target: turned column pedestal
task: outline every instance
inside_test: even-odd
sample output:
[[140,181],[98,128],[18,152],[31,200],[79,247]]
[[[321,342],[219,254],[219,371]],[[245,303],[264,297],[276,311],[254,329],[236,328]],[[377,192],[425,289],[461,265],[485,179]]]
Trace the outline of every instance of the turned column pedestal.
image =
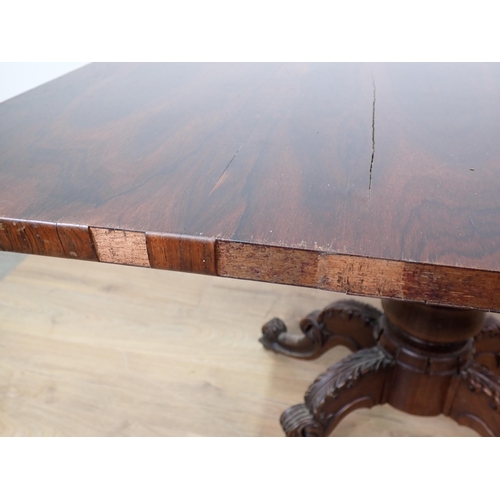
[[332,304],[320,312],[315,311],[301,321],[302,336],[289,334],[283,322],[276,318],[264,325],[261,341],[265,347],[279,353],[298,358],[313,359],[336,345],[344,345],[354,352],[319,376],[306,392],[304,403],[291,407],[282,414],[281,423],[287,436],[325,436],[332,432],[341,419],[356,409],[386,403],[410,414],[426,416],[444,414],[486,436],[500,436],[500,380],[498,376],[500,355],[500,322],[478,310],[444,307],[404,301],[382,300],[383,312],[349,299]]

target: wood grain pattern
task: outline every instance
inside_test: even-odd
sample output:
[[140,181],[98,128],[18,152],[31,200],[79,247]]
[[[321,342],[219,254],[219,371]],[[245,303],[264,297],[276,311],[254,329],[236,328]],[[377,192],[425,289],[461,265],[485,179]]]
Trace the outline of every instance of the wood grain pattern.
[[8,220],[4,220],[0,222],[0,248],[5,251],[43,255],[58,257],[65,257],[65,252],[58,235],[55,223],[37,222],[33,222],[25,223],[24,221]]
[[[178,246],[186,256],[190,240],[195,256],[199,237],[234,244],[233,257],[242,243],[272,249],[290,249],[297,254],[286,259],[304,269],[288,275],[288,283],[362,293],[500,310],[500,297],[495,278],[485,272],[500,273],[500,199],[500,64],[98,64],[90,65],[0,105],[0,220],[21,220],[28,224],[44,224],[47,244],[41,245],[14,236],[2,246],[17,251],[65,256],[74,251],[61,249],[51,224],[93,227],[158,235],[172,240],[171,264],[158,253],[149,265],[164,267],[170,265],[201,272],[212,272],[214,268],[180,262]],[[271,280],[284,272],[254,270],[253,277],[248,266],[236,277]],[[369,270],[382,269],[381,278],[358,273],[359,259],[367,259]],[[325,267],[320,276],[307,274],[313,260]],[[492,289],[477,290],[485,275]],[[340,265],[341,279],[332,270]]]
[[57,257],[73,258],[81,260],[97,260],[93,243],[87,227],[83,226],[50,223],[7,219],[0,219],[0,251],[34,254]]
[[198,237],[197,238],[183,235],[179,236],[147,233],[146,238],[147,245],[151,267],[159,269],[188,272],[201,274],[216,275],[215,246],[215,240],[206,238]]
[[98,259],[95,251],[95,247],[89,232],[89,228],[85,226],[81,226],[61,224],[56,224],[57,234],[65,253],[64,257],[82,260],[98,261]]

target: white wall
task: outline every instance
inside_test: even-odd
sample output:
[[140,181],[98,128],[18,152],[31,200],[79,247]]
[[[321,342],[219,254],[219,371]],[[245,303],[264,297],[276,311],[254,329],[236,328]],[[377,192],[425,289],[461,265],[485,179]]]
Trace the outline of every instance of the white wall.
[[89,63],[68,62],[70,63],[0,63],[0,102],[4,101],[74,70],[83,66]]

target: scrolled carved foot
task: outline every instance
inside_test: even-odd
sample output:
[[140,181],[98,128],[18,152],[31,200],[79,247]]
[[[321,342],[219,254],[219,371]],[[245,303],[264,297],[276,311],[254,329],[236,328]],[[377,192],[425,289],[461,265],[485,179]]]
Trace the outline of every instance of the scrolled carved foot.
[[291,407],[282,414],[280,422],[285,432],[288,437],[317,437],[324,436],[324,430],[320,423],[316,421],[307,408],[305,404],[300,404]]
[[321,311],[314,311],[300,321],[300,327],[302,334],[289,333],[283,321],[278,318],[274,318],[264,325],[262,329],[263,334],[260,341],[267,349],[296,358],[313,359],[318,357],[329,349],[338,345],[343,345],[353,351],[375,345],[378,335],[378,323],[382,313],[369,305],[352,300],[342,300],[332,304]]
[[449,398],[450,404],[445,413],[462,425],[469,426],[484,436],[500,436],[500,378],[485,367],[475,362],[462,370],[451,385]]
[[[305,405],[297,405],[284,412],[281,419],[282,426],[288,436],[322,435],[328,435],[348,413],[360,408],[368,408],[384,402],[384,389],[385,383],[395,363],[394,359],[379,347],[375,346],[369,349],[364,349],[353,354],[334,365],[327,371],[318,377],[305,394]],[[306,435],[305,430],[310,433]]]
[[479,334],[474,338],[475,350],[475,362],[488,368],[495,374],[500,375],[500,321],[492,316],[487,316],[484,326]]
[[[311,359],[320,355],[322,351],[322,340],[320,330],[316,325],[312,326],[308,324],[302,331],[302,335],[298,334],[289,333],[285,324],[280,318],[273,318],[262,327],[263,336],[259,339],[266,349],[282,354],[298,358]],[[309,321],[313,325],[314,319],[308,317]],[[310,316],[315,315],[313,312]]]

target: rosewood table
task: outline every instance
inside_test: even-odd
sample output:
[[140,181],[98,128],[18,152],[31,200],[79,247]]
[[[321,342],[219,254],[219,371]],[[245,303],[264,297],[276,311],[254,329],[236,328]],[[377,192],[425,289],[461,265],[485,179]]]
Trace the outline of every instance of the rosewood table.
[[500,325],[486,311],[500,311],[500,64],[92,64],[0,105],[0,250],[157,268],[287,284],[382,298],[383,312],[349,299],[310,314],[301,323],[302,334],[290,334],[281,320],[274,318],[263,327],[262,344],[280,354],[310,359],[341,343],[354,352],[319,377],[306,392],[305,402],[285,411],[280,422],[288,436],[327,435],[345,415],[358,408],[387,403],[416,415],[445,414],[484,435],[500,435]]

